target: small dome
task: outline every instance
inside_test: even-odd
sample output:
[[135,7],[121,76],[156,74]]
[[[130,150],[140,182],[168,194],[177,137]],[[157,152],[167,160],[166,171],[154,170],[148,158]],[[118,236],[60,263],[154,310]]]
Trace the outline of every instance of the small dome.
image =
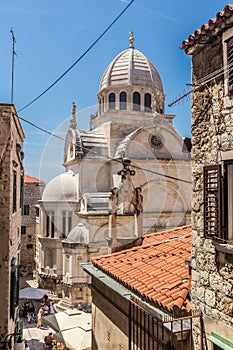
[[70,170],[58,176],[57,176],[50,181],[46,186],[43,193],[42,200],[43,201],[51,201],[55,202],[64,201],[77,201],[78,199],[79,194],[78,187],[78,174],[76,174],[72,171]]
[[67,237],[67,241],[74,243],[79,243],[88,244],[88,231],[84,224],[83,223],[79,223],[78,225],[71,230]]
[[100,85],[100,91],[105,88],[130,85],[137,86],[144,86],[149,87],[153,89],[157,89],[163,92],[163,88],[162,84],[161,79],[156,69],[152,63],[140,51],[133,48],[129,48],[118,55],[109,65],[103,75]]

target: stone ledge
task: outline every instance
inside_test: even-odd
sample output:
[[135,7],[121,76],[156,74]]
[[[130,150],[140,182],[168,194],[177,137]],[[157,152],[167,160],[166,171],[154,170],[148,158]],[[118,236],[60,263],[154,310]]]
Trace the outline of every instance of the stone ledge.
[[233,255],[233,245],[232,245],[225,243],[220,243],[216,241],[213,241],[213,245],[215,246],[216,250],[224,253],[231,254]]

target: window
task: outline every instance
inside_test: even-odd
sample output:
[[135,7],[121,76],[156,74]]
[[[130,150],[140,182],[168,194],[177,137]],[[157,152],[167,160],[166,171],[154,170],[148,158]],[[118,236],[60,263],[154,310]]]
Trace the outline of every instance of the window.
[[227,62],[228,66],[231,65],[231,66],[228,73],[228,91],[231,92],[233,91],[233,66],[232,68],[233,62],[233,37],[229,38],[226,43],[227,47]]
[[144,111],[146,112],[150,112],[152,111],[151,106],[151,94],[147,93],[145,94],[144,103]]
[[69,232],[71,231],[72,227],[72,212],[70,211],[63,211],[62,214],[62,238],[66,238]]
[[120,95],[120,110],[126,110],[126,108],[127,96],[125,92],[121,92]]
[[20,208],[24,207],[23,206],[23,198],[24,184],[24,177],[22,174],[20,177]]
[[29,215],[30,209],[30,207],[27,203],[25,206],[24,204],[23,211],[23,215]]
[[223,167],[220,165],[213,165],[204,167],[204,232],[207,237],[219,238],[225,241],[229,241],[233,240],[233,160],[228,160],[223,162]]
[[18,304],[19,296],[19,266],[17,265],[15,265],[15,258],[12,258],[11,265],[11,273],[10,292],[10,318],[14,320],[15,313],[15,309]]
[[26,234],[26,226],[21,226],[21,234]]
[[47,213],[46,220],[46,226],[45,224],[46,230],[46,237],[49,237],[54,238],[55,234],[54,216],[54,212],[49,212],[51,213]]
[[28,249],[32,249],[33,248],[33,244],[27,244],[26,247]]
[[13,212],[16,212],[17,208],[17,173],[14,169],[13,174]]
[[37,218],[38,216],[39,218],[39,207],[36,206],[35,209]]
[[68,232],[70,232],[72,228],[72,212],[69,212],[68,219]]
[[110,93],[109,98],[109,109],[115,109],[115,94],[114,93]]
[[134,92],[133,95],[133,110],[138,111],[140,110],[140,102],[141,104],[140,99],[140,94],[138,92]]
[[62,215],[62,238],[65,238],[66,236],[66,212],[63,212]]

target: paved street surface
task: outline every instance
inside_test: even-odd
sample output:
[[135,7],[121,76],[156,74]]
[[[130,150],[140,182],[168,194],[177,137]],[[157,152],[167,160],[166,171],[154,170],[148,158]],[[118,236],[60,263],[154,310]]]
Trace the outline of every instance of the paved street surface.
[[39,329],[36,324],[35,322],[29,323],[28,322],[26,318],[23,319],[24,322],[23,337],[26,341],[27,340],[30,350],[44,350],[44,337],[50,332],[54,332],[51,328],[47,327],[48,328],[43,327]]

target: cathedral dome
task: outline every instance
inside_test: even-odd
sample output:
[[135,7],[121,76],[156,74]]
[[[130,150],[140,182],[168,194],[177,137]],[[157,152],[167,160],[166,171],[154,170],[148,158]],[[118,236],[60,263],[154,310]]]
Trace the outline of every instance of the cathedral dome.
[[78,225],[71,230],[67,237],[67,241],[71,242],[72,243],[79,243],[88,244],[88,231],[87,229],[83,223],[79,223]]
[[125,50],[118,55],[109,65],[105,71],[102,77],[100,84],[100,91],[106,88],[114,87],[127,86],[142,86],[154,89],[157,89],[163,92],[163,88],[161,79],[156,69],[147,57],[138,50],[131,47],[129,49]]
[[57,176],[50,181],[46,186],[43,193],[42,200],[43,201],[50,201],[54,202],[65,201],[77,201],[78,199],[79,194],[78,187],[78,174],[76,174],[72,171],[70,170],[58,176]]

